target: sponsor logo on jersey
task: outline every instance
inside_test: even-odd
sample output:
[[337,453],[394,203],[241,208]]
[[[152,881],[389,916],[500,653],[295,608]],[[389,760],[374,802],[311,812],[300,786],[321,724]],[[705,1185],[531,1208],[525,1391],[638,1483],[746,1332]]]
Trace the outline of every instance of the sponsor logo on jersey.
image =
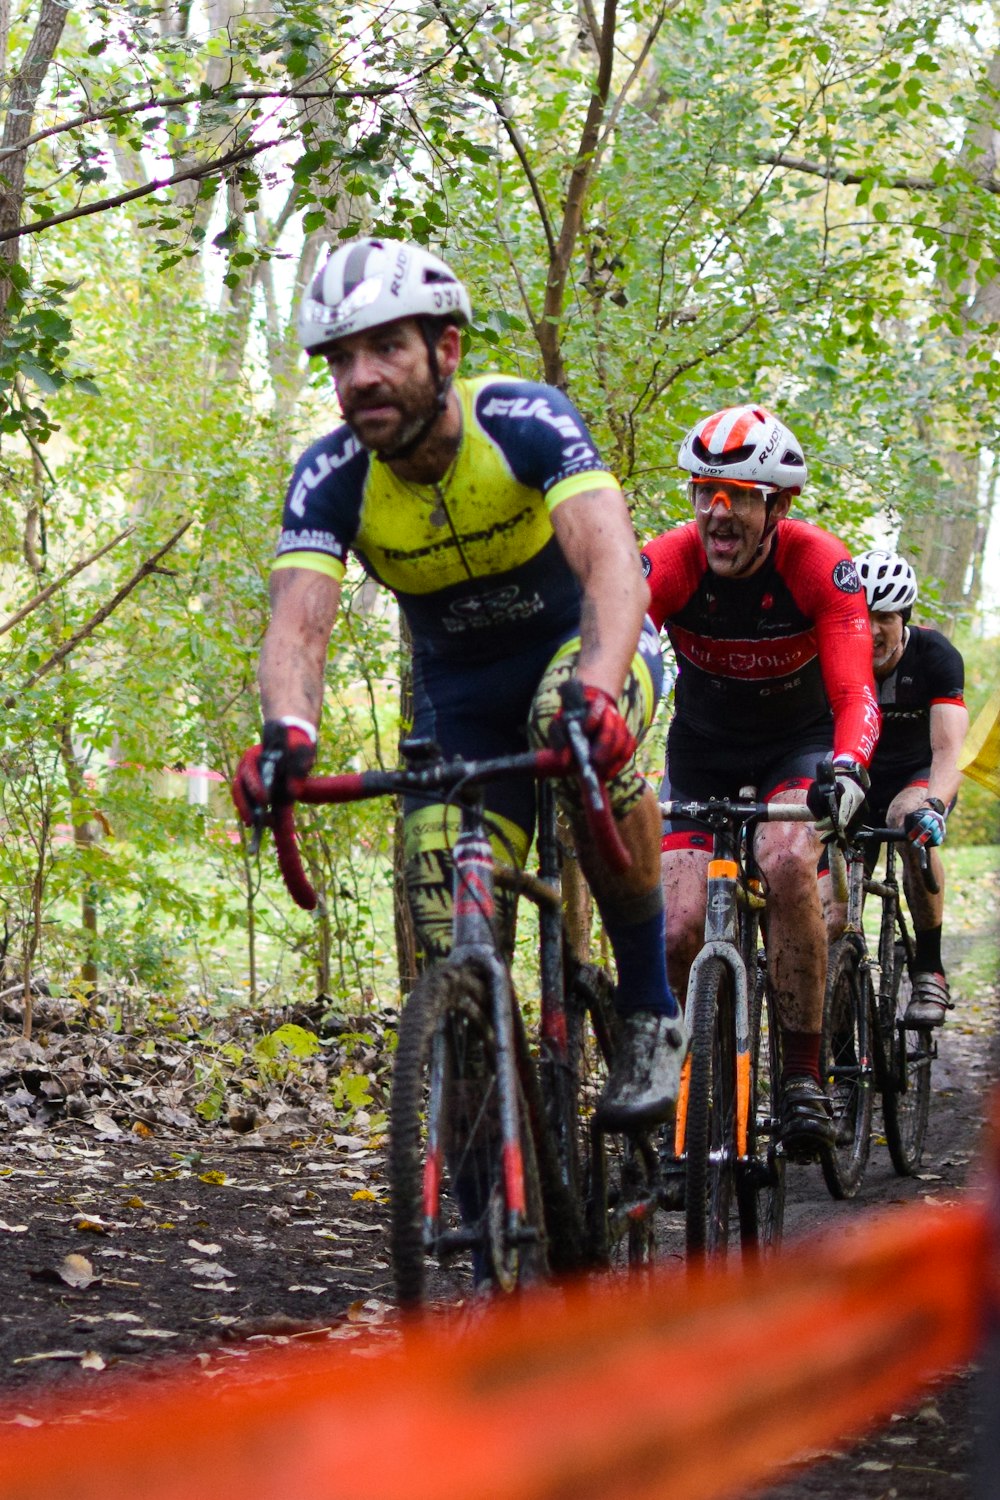
[[276,555],[290,552],[305,551],[316,551],[325,553],[338,559],[343,559],[346,549],[340,540],[330,532],[319,530],[283,530],[280,535]]
[[652,564],[648,556],[642,552],[641,557],[642,570],[645,577],[649,577],[652,570]]
[[312,464],[302,472],[289,500],[289,508],[297,516],[303,516],[309,494],[331,473],[342,467],[356,457],[362,450],[361,442],[352,434],[345,443],[342,451],[330,453],[321,450]]
[[579,446],[596,463],[597,457],[579,424],[570,413],[554,411],[546,398],[539,396],[529,398],[521,396],[513,397],[492,396],[481,410],[481,417],[506,416],[520,420],[538,420],[552,427],[565,439],[580,439]]
[[816,641],[811,630],[778,641],[712,640],[674,625],[670,629],[671,640],[677,652],[696,666],[718,677],[760,679],[785,676],[797,671],[817,659]]
[[848,594],[854,594],[860,592],[861,584],[854,562],[848,558],[837,563],[833,570],[832,578],[835,586],[841,591]]
[[500,588],[454,600],[441,618],[442,627],[451,634],[487,629],[493,626],[530,618],[544,610],[543,601],[537,593],[522,598],[519,585],[507,585]]

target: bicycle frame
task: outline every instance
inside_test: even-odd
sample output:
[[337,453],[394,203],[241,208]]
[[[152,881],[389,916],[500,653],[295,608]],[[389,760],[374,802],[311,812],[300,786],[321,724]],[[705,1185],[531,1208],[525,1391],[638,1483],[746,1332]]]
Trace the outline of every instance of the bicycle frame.
[[[739,800],[711,799],[701,803],[676,801],[659,804],[665,817],[683,817],[705,823],[713,832],[713,852],[708,866],[704,942],[692,965],[688,983],[688,994],[694,993],[699,971],[715,958],[727,967],[733,987],[736,1064],[736,1137],[739,1160],[747,1161],[749,1146],[749,1113],[752,1067],[747,959],[740,949],[739,910],[741,902],[757,912],[766,906],[759,882],[741,873],[740,846],[748,831],[760,821],[812,822],[814,817],[804,805],[756,802],[751,788],[745,788]],[[684,1155],[686,1114],[691,1059],[685,1061],[675,1125],[675,1154],[680,1157]]]

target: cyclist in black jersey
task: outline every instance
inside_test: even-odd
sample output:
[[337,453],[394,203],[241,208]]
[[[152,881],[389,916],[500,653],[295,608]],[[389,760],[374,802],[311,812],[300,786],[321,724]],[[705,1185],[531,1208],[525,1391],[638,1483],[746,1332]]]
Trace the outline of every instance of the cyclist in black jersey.
[[[585,727],[633,865],[625,875],[613,875],[589,840],[570,787],[562,788],[582,862],[615,954],[623,1039],[598,1109],[610,1129],[657,1123],[672,1112],[687,1044],[686,1028],[666,976],[657,799],[634,767],[635,744],[651,723],[663,679],[658,640],[644,616],[649,597],[623,492],[601,462],[581,416],[560,390],[495,374],[464,381],[458,374],[462,326],[472,318],[468,295],[446,263],[415,245],[364,237],[336,249],[300,304],[299,333],[308,354],[323,354],[332,373],[344,422],[312,444],[296,466],[288,491],[272,581],[272,614],[258,667],[267,742],[283,744],[276,789],[291,795],[314,761],[326,656],[349,549],[397,598],[413,637],[414,735],[436,739],[447,756],[494,756],[564,739],[560,685],[575,676],[589,708]],[[448,856],[458,810],[412,800],[405,806],[406,888],[425,957],[445,954],[450,940],[451,874]],[[534,789],[525,779],[489,787],[487,807],[501,856],[524,861],[533,831]],[[260,776],[261,745],[241,758],[233,794],[242,816],[269,801]]]
[[[908,623],[919,592],[915,572],[905,559],[889,549],[871,549],[855,559],[868,606],[873,646],[874,673],[882,714],[882,731],[870,768],[869,808],[874,824],[906,828],[912,845],[903,845],[904,888],[914,927],[917,973],[904,1021],[911,1026],[941,1026],[951,1003],[941,952],[945,874],[936,847],[944,841],[948,816],[960,787],[957,759],[970,721],[964,701],[964,662],[958,650],[938,631]],[[939,892],[927,892],[920,873],[916,845],[927,845]]]

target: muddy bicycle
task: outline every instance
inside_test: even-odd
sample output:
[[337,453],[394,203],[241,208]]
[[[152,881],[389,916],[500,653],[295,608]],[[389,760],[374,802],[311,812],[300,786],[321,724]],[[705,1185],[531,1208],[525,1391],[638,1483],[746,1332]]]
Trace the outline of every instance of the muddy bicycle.
[[[647,1133],[608,1133],[596,1124],[594,1111],[616,1042],[618,1025],[609,975],[573,958],[563,921],[554,778],[577,776],[591,831],[612,868],[626,860],[604,792],[591,766],[581,718],[568,714],[573,763],[563,751],[544,750],[482,761],[446,760],[425,740],[403,745],[407,764],[395,770],[307,778],[298,800],[316,805],[428,791],[459,806],[461,826],[453,846],[453,945],[449,956],[423,973],[405,1002],[400,1021],[390,1105],[391,1252],[398,1299],[406,1308],[461,1294],[468,1288],[463,1266],[471,1256],[475,1284],[506,1291],[554,1272],[615,1265],[648,1266],[655,1252],[655,1214],[659,1207],[657,1146]],[[538,781],[537,876],[496,863],[481,791],[487,780],[525,775]],[[494,892],[499,885],[515,891],[538,908],[540,993],[537,1024],[529,1034],[495,923]],[[316,900],[299,859],[290,806],[276,808],[274,828],[280,866],[288,889],[301,906],[312,907]]]
[[786,1160],[779,1139],[781,1055],[779,1022],[760,944],[760,920],[766,900],[753,855],[753,831],[761,821],[813,822],[813,814],[801,804],[758,801],[748,786],[737,799],[671,800],[659,804],[664,817],[699,822],[713,833],[712,857],[708,865],[704,941],[689,974],[686,1008],[692,1044],[681,1083],[671,1160],[664,1167],[667,1200],[684,1207],[686,1253],[692,1262],[725,1252],[736,1239],[747,1258],[778,1244],[783,1226]]
[[[903,829],[862,827],[854,833],[845,851],[847,870],[847,917],[843,935],[831,946],[824,1020],[823,1069],[834,1110],[835,1144],[821,1162],[830,1193],[837,1198],[853,1197],[862,1182],[870,1155],[874,1094],[880,1093],[886,1141],[895,1170],[901,1175],[913,1175],[920,1163],[929,1115],[931,1066],[937,1050],[931,1029],[906,1026],[904,1018],[912,990],[916,956],[900,893],[896,846],[908,837]],[[862,917],[864,901],[869,895],[880,901],[879,938],[873,954],[868,948]],[[929,892],[937,889],[926,849],[919,849],[921,874]],[[873,877],[881,845],[887,850],[883,877]]]

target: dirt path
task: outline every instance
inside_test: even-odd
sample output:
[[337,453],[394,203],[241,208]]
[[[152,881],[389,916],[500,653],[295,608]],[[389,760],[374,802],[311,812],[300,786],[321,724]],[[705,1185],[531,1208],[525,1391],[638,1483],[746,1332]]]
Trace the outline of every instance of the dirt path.
[[[211,1379],[258,1344],[304,1338],[351,1340],[363,1334],[394,1339],[391,1279],[386,1249],[382,1139],[378,1136],[310,1130],[305,1108],[241,1137],[223,1128],[137,1133],[111,1105],[78,1119],[61,1108],[48,1120],[38,1117],[44,1070],[31,1070],[10,1038],[0,1043],[0,1095],[12,1120],[0,1144],[0,1421],[33,1425],[45,1416],[47,1398],[57,1387],[78,1401],[79,1415],[101,1411],[122,1374],[156,1375],[179,1364]],[[816,1167],[790,1172],[787,1235],[859,1226],[867,1209],[917,1200],[951,1202],[964,1190],[978,1147],[988,1086],[997,1076],[996,983],[983,978],[983,955],[996,952],[995,931],[954,933],[953,971],[964,998],[941,1035],[926,1156],[919,1178],[901,1179],[894,1174],[884,1145],[876,1145],[862,1191],[850,1204],[831,1201]],[[813,1500],[826,1495],[861,1500],[955,1500],[970,1494],[972,1431],[969,1375],[961,1374],[862,1446],[819,1457],[767,1493],[767,1500]]]

